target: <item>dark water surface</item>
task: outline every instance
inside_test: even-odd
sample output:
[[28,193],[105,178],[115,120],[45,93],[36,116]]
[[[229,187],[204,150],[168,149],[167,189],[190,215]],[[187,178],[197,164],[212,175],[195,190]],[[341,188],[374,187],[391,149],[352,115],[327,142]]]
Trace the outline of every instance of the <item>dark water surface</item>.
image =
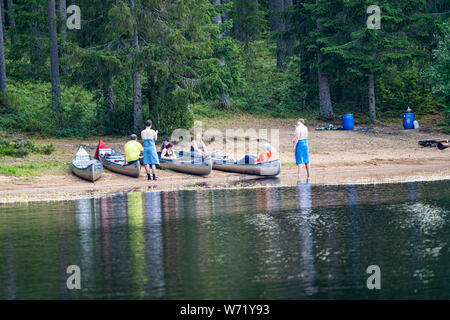
[[[450,181],[436,182],[355,186],[313,186],[300,184],[296,187],[278,187],[232,190],[210,190],[134,193],[120,194],[100,199],[6,205],[0,206],[0,299],[106,299],[110,298],[181,299],[386,299],[431,298],[450,299]],[[366,268],[371,265],[379,265],[381,272],[381,290],[368,290]],[[81,272],[81,290],[67,290],[68,265],[79,265]]]

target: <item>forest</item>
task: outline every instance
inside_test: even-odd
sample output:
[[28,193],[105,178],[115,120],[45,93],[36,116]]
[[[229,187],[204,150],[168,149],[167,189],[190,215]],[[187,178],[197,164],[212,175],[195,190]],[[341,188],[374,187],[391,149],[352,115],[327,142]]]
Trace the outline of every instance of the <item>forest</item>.
[[[444,131],[450,132],[450,8],[447,0],[182,0],[1,0],[0,29],[0,131],[36,134],[60,137],[99,135],[121,135],[139,132],[149,117],[162,134],[170,134],[175,128],[191,128],[195,117],[245,113],[271,117],[306,117],[325,120],[337,118],[344,113],[353,112],[366,123],[397,118],[409,107],[418,115],[435,116]],[[379,26],[369,25],[370,19],[377,19]]]

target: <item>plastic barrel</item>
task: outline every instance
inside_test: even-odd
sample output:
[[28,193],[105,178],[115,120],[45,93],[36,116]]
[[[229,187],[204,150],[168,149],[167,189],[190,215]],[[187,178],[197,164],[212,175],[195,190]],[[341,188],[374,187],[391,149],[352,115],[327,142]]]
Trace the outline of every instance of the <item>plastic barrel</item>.
[[405,130],[414,129],[414,122],[415,118],[414,113],[404,113],[403,116],[403,126]]
[[353,130],[354,128],[354,119],[353,114],[349,113],[350,114],[344,114],[342,117],[342,121],[343,129],[346,130]]

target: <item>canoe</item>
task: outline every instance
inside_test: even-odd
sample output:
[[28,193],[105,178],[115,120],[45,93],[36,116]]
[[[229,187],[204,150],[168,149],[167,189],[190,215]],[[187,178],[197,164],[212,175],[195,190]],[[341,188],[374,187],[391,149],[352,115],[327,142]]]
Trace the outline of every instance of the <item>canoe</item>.
[[77,152],[73,158],[71,164],[72,168],[72,172],[79,177],[87,180],[92,182],[98,179],[101,175],[103,170],[103,166],[101,162],[88,154],[84,147],[80,146]]
[[161,159],[161,153],[162,152],[158,151],[158,155],[160,163],[159,168],[166,169],[170,169],[176,171],[190,174],[201,175],[208,175],[212,170],[212,163],[211,158],[195,157],[189,152],[178,151],[174,151],[178,159]]
[[137,161],[131,164],[127,164],[125,159],[125,155],[111,148],[105,144],[101,140],[98,146],[96,154],[103,165],[106,168],[117,173],[118,173],[134,177],[139,177],[141,169],[140,161]]
[[279,174],[281,170],[281,163],[280,159],[254,164],[247,163],[247,164],[241,161],[237,161],[221,156],[213,155],[213,169],[216,170],[246,174],[264,176],[275,176]]

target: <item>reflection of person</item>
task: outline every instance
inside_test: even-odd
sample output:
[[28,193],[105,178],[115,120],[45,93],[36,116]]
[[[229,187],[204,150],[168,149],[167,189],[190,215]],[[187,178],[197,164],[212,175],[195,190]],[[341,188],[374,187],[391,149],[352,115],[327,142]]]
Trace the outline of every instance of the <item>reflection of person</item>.
[[308,130],[304,123],[304,119],[298,119],[295,131],[295,135],[293,143],[294,144],[294,148],[296,163],[298,166],[298,179],[301,180],[301,168],[304,163],[307,174],[307,181],[310,182],[311,173],[309,156],[308,141],[307,142],[308,134]]
[[176,155],[173,150],[173,144],[169,142],[169,143],[166,144],[164,148],[161,152],[161,158],[164,159],[177,159]]
[[146,128],[141,132],[141,136],[144,142],[144,157],[143,162],[147,175],[148,180],[151,180],[150,171],[150,164],[152,168],[153,180],[157,180],[156,175],[156,165],[159,165],[159,160],[157,154],[155,144],[156,139],[157,141],[157,137],[158,131],[156,131],[151,129],[152,124],[152,120],[146,120]]
[[207,147],[206,146],[202,139],[201,133],[199,132],[197,133],[196,133],[191,145],[191,152],[197,152],[205,156],[208,155]]
[[127,142],[124,147],[126,160],[127,164],[131,164],[134,163],[139,160],[140,156],[140,153],[143,149],[142,145],[137,141],[137,136],[133,133],[130,138],[130,141]]

